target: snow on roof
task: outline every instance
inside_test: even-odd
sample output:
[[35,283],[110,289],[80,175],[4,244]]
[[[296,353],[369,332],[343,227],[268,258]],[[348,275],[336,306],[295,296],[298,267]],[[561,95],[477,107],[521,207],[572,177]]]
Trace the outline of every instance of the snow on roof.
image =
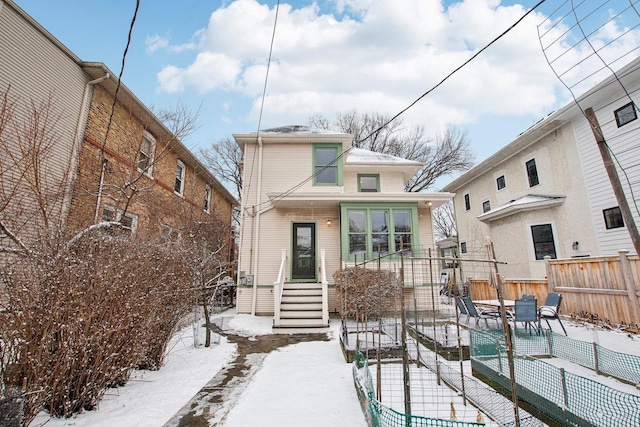
[[478,219],[485,222],[494,220],[508,216],[517,213],[530,210],[541,209],[551,207],[563,203],[565,199],[565,196],[526,195],[522,197],[509,202],[496,208],[490,210],[478,216]]
[[325,134],[344,134],[343,132],[314,128],[308,126],[300,125],[288,125],[286,126],[279,127],[263,130],[259,132],[262,134]]
[[423,165],[419,162],[418,162],[390,155],[359,148],[352,148],[349,152],[346,161],[347,164],[376,163],[398,164]]

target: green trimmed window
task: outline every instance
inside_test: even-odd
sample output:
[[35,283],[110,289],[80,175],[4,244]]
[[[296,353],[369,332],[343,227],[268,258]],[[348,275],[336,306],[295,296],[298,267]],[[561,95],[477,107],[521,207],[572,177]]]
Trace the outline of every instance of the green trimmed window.
[[342,161],[339,157],[341,153],[341,144],[315,144],[313,148],[313,156],[314,170],[313,185],[337,186],[342,184]]
[[410,250],[418,246],[417,208],[415,204],[397,204],[393,205],[373,204],[361,204],[354,203],[341,205],[342,217],[347,220],[342,222],[343,243],[342,248],[343,259],[368,259],[398,251],[402,248]]
[[358,192],[380,192],[380,185],[379,174],[360,174],[357,176],[358,182]]

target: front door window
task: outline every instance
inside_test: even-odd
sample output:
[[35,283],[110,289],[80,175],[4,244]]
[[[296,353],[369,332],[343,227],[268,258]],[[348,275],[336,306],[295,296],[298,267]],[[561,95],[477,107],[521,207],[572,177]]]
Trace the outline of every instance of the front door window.
[[292,273],[292,280],[307,280],[311,281],[316,280],[315,231],[315,223],[293,223],[293,230]]

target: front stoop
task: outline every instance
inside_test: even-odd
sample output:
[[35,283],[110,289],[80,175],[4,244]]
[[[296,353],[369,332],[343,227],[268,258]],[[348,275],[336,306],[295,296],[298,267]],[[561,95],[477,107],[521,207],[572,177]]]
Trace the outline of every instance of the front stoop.
[[322,284],[318,283],[291,283],[289,282],[284,284],[281,304],[280,317],[280,325],[273,325],[273,332],[280,334],[317,333],[325,333],[330,331],[329,324],[322,324]]

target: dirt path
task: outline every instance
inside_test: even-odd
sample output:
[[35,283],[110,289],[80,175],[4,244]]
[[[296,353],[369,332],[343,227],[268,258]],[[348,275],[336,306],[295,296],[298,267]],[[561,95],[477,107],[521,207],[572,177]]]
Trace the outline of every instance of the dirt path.
[[236,359],[224,367],[179,411],[166,423],[163,427],[205,427],[221,425],[226,416],[235,405],[242,394],[262,366],[267,355],[276,349],[301,342],[316,341],[329,341],[327,334],[281,335],[261,335],[248,337],[239,335],[236,331],[216,328],[216,332],[226,337],[228,341],[237,345]]

